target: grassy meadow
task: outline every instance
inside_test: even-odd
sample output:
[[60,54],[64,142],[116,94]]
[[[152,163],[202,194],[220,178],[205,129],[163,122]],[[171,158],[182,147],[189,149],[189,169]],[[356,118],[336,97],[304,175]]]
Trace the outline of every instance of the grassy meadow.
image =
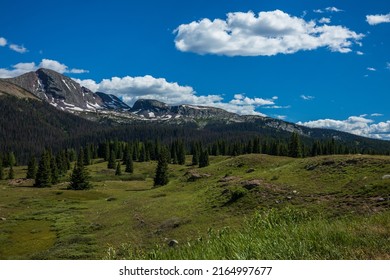
[[[170,180],[167,186],[153,188],[153,178],[157,162],[134,162],[134,173],[115,176],[115,170],[107,170],[107,162],[97,159],[88,168],[94,188],[84,191],[67,190],[69,176],[64,177],[60,183],[50,188],[33,188],[33,180],[25,180],[26,166],[14,167],[16,180],[0,180],[0,259],[390,259],[390,179],[383,179],[383,175],[390,175],[390,157],[361,155],[327,156],[299,159],[252,154],[234,157],[210,157],[210,166],[203,168],[190,166],[191,158],[187,157],[187,165],[169,165]],[[173,248],[167,245],[172,240],[178,240]]]

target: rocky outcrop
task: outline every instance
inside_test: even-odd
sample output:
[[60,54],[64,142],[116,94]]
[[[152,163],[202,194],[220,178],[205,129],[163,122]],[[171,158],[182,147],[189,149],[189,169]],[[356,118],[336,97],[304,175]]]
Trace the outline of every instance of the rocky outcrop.
[[212,119],[219,120],[229,119],[230,120],[239,120],[240,116],[234,113],[228,112],[222,109],[211,107],[204,106],[186,105],[179,105],[171,106],[162,102],[156,100],[150,99],[140,99],[135,102],[131,110],[131,112],[140,116],[146,119],[156,119],[177,120],[181,119],[190,120],[195,120],[199,119],[208,120]]
[[47,102],[61,110],[74,112],[75,111],[95,111],[99,109],[106,109],[127,110],[131,108],[115,96],[99,93],[95,93],[76,82],[70,78],[52,70],[41,68],[34,72],[30,72],[14,78],[5,79],[5,81],[12,83],[30,92],[38,98]]

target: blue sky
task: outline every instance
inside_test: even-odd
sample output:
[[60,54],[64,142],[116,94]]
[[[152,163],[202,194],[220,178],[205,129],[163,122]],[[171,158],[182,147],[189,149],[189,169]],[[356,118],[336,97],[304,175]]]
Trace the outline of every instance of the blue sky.
[[42,67],[51,68],[75,79],[92,90],[118,95],[131,105],[137,98],[154,98],[172,104],[187,103],[215,106],[242,114],[261,114],[315,127],[329,127],[375,138],[390,139],[390,2],[381,0],[361,1],[344,0],[334,1],[319,0],[295,1],[236,0],[158,1],[154,0],[132,1],[16,1],[2,0],[0,23],[0,77],[11,77]]

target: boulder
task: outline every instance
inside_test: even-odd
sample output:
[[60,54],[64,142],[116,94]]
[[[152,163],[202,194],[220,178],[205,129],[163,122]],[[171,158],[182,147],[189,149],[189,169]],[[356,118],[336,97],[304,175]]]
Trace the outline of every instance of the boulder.
[[390,175],[384,175],[383,174],[382,179],[386,180],[384,179],[390,179]]
[[254,179],[254,180],[243,181],[242,183],[244,188],[248,190],[254,189],[255,188],[261,185],[261,181],[259,180]]
[[184,175],[189,176],[188,179],[189,182],[193,182],[203,178],[207,178],[211,176],[210,174],[204,173],[199,173],[193,170],[191,171],[189,171]]

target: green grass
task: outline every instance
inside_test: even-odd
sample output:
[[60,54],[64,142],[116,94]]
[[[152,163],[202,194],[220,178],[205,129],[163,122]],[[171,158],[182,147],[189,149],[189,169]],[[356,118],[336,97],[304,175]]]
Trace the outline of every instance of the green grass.
[[[170,181],[165,187],[153,188],[153,179],[156,162],[134,163],[135,173],[115,176],[115,170],[107,170],[107,163],[96,159],[94,164],[88,167],[94,188],[86,191],[66,190],[68,177],[64,177],[58,185],[44,189],[32,188],[33,181],[17,180],[25,176],[26,167],[15,167],[16,180],[10,181],[6,180],[0,181],[0,222],[0,259],[99,259],[103,258],[158,259],[389,259],[390,180],[383,180],[382,176],[390,173],[390,157],[353,155],[347,156],[328,156],[300,159],[251,154],[235,157],[211,157],[211,165],[201,169],[190,166],[169,165]],[[174,248],[167,247],[168,240],[176,239],[180,244]],[[202,178],[193,181],[189,180],[191,172],[201,174]],[[255,187],[245,187],[249,182],[256,182]]]
[[261,259],[389,259],[390,248],[390,213],[384,213],[367,217],[349,217],[331,221],[317,216],[310,216],[307,212],[294,210],[290,207],[279,211],[271,210],[262,214],[256,212],[251,218],[247,219],[243,227],[239,231],[226,228],[216,231],[210,230],[206,236],[193,240],[175,248],[165,249],[157,246],[154,250],[143,251],[129,244],[123,244],[118,248],[109,248],[106,255],[106,259],[224,259],[236,259],[240,260]]

